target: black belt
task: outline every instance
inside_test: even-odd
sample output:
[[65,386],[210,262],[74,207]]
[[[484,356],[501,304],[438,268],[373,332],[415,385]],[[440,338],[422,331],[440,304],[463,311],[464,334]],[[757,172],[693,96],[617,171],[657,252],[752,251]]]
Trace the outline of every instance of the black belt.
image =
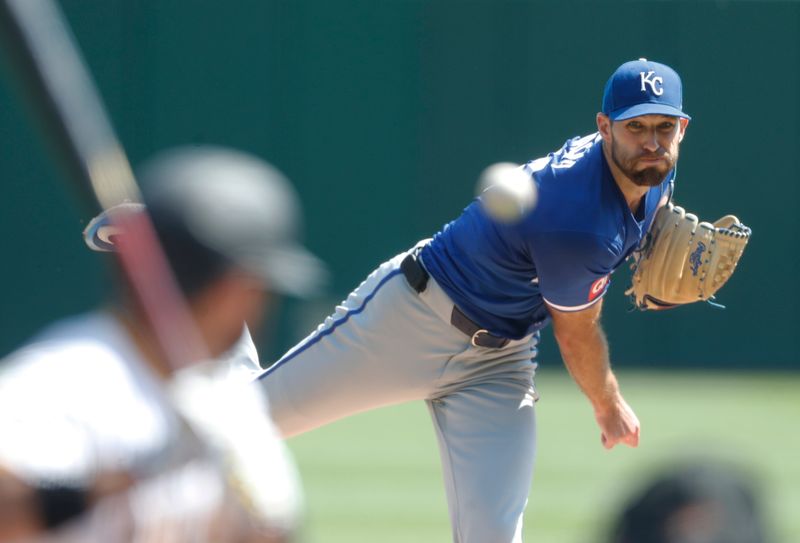
[[[452,325],[471,338],[471,345],[490,348],[501,348],[509,343],[509,339],[493,335],[473,322],[454,304],[450,319]],[[419,253],[421,249],[417,248],[401,262],[400,268],[410,286],[418,293],[423,292],[427,286],[429,275],[418,260]]]

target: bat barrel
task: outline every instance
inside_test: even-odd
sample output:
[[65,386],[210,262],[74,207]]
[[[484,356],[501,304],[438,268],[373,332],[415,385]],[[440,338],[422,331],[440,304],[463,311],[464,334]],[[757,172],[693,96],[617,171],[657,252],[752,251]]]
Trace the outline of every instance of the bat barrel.
[[67,170],[81,189],[96,199],[103,209],[125,201],[141,201],[140,195],[124,152],[105,113],[105,109],[69,29],[63,22],[63,15],[57,5],[50,0],[0,0],[0,28],[7,53],[32,107]]

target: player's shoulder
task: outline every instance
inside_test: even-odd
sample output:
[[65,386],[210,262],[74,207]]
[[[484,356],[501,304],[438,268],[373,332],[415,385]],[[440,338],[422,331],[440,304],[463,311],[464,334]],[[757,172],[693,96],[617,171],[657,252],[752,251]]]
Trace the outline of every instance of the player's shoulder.
[[0,383],[39,384],[40,389],[62,389],[73,384],[108,379],[120,372],[125,363],[126,349],[118,326],[110,315],[99,311],[67,318],[50,325],[24,345],[6,357],[0,364]]
[[596,205],[603,189],[605,178],[609,173],[602,153],[602,138],[597,132],[586,136],[570,138],[559,150],[525,164],[524,169],[532,175],[538,186],[539,192],[539,207],[545,209],[549,206],[554,207],[568,207],[574,209],[583,205]]
[[603,156],[601,135],[594,133],[586,136],[571,138],[557,151],[525,165],[526,170],[536,179],[539,190],[539,199],[536,209],[531,215],[526,226],[529,230],[554,234],[563,231],[568,238],[582,238],[588,243],[607,243],[607,234],[616,234],[619,215],[619,197],[608,167]]
[[600,174],[600,161],[602,136],[598,132],[582,136],[578,136],[568,139],[558,151],[551,152],[547,156],[530,161],[524,165],[524,169],[530,173],[540,184],[553,181],[574,179],[578,180],[585,179],[587,175]]

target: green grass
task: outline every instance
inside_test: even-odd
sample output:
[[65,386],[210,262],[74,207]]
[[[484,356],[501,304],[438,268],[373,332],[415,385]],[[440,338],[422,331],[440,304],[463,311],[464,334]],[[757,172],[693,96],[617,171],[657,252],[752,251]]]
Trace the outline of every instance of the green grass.
[[[541,543],[598,543],[614,513],[631,491],[647,481],[653,471],[681,459],[701,457],[718,459],[741,469],[756,481],[775,543],[795,543],[800,539],[800,374],[693,373],[679,372],[621,372],[619,376],[625,395],[642,421],[642,440],[638,449],[616,448],[610,452],[602,448],[590,407],[563,370],[550,367],[538,373],[537,385],[542,397],[536,408],[539,428],[537,466],[525,520],[526,541]],[[289,440],[304,479],[308,512],[305,539],[306,543],[413,542],[447,542],[451,537],[435,439],[425,404],[419,402],[382,409],[353,417]]]

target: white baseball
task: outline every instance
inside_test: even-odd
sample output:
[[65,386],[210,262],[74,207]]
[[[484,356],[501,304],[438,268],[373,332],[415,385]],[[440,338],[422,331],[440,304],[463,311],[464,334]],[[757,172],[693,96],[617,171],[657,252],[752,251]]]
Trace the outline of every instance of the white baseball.
[[478,184],[478,192],[480,201],[487,214],[496,221],[507,223],[512,223],[520,220],[535,207],[537,200],[537,188],[532,176],[524,172],[519,165],[507,162],[502,162],[491,165],[482,172]]

